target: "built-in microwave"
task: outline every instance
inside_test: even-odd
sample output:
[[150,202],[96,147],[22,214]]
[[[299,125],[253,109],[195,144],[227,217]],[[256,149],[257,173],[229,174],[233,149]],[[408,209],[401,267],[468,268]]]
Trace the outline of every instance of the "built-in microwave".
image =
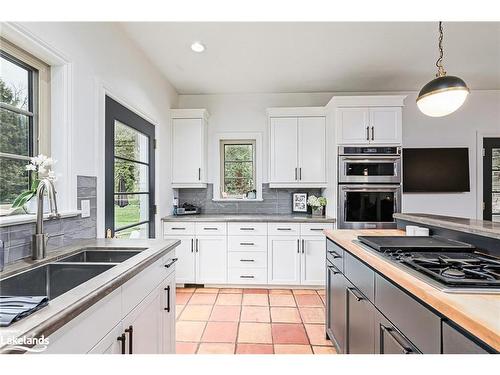
[[396,184],[392,185],[368,184],[346,184],[339,185],[338,228],[353,229],[392,228],[396,227],[395,219],[393,217],[394,213],[400,212],[401,196],[401,186]]
[[401,183],[401,147],[339,147],[338,172],[339,183]]

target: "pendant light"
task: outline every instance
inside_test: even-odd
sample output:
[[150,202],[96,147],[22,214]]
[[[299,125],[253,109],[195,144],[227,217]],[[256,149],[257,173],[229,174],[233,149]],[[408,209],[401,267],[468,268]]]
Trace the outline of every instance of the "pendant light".
[[442,64],[443,56],[443,49],[442,45],[443,37],[443,33],[442,22],[439,22],[439,57],[436,63],[438,70],[435,78],[424,86],[421,90],[416,101],[417,105],[421,112],[428,116],[435,117],[441,117],[452,113],[462,106],[469,92],[468,88],[463,80],[455,76],[447,76]]

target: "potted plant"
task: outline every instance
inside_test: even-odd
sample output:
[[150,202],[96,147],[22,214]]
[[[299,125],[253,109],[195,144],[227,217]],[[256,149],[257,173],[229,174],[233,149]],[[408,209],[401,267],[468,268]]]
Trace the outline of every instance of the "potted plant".
[[[30,173],[31,181],[31,185],[30,189],[23,192],[18,195],[12,204],[12,208],[14,211],[22,207],[26,213],[35,213],[37,205],[36,192],[41,179],[47,178],[55,182],[56,178],[56,175],[52,168],[56,161],[45,155],[41,154],[30,159],[30,163],[25,166],[25,169]],[[48,204],[43,206],[48,209]]]
[[327,203],[327,199],[324,197],[317,197],[313,195],[309,196],[307,201],[307,205],[311,207],[312,211],[312,216],[323,216],[324,214],[324,207],[325,207]]

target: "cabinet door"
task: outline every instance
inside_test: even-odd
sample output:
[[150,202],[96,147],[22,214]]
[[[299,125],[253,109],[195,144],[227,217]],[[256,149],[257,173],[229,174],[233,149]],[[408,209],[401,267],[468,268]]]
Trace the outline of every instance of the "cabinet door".
[[376,354],[415,354],[419,353],[413,344],[397,330],[395,326],[390,323],[380,312],[376,311],[375,316],[375,328],[374,326],[375,342],[374,340]]
[[299,237],[293,236],[269,236],[268,241],[268,280],[269,284],[281,284],[300,285],[300,241]]
[[306,237],[302,237],[301,242],[301,285],[324,285],[325,281],[325,238],[322,236],[308,236]]
[[299,161],[298,165],[299,169],[299,181],[302,183],[326,183],[326,121],[325,117],[306,117],[298,119],[298,133]]
[[289,118],[270,118],[270,182],[281,183],[294,182],[298,182],[298,172],[297,168],[298,160],[297,131],[297,117],[291,117]]
[[166,278],[162,284],[163,293],[162,294],[162,329],[163,335],[162,340],[163,346],[162,353],[167,354],[175,354],[175,338],[176,294],[176,281],[173,273],[170,276]]
[[164,308],[162,299],[163,285],[162,284],[152,291],[142,302],[123,319],[123,328],[126,334],[126,354],[158,354],[162,352],[162,340],[163,336],[162,329],[162,313]]
[[195,183],[203,182],[203,177],[206,171],[202,170],[203,165],[204,143],[203,136],[204,138],[203,119],[173,119],[172,124],[173,129],[172,132],[173,136],[172,143],[172,184]]
[[376,107],[374,108],[370,108],[369,112],[370,116],[370,143],[391,143],[400,144],[402,141],[402,135],[401,107]]
[[181,241],[180,245],[175,248],[175,255],[178,259],[176,266],[176,282],[181,284],[184,283],[196,283],[195,262],[195,254],[194,250],[195,238],[190,236],[164,236],[165,239],[180,239]]
[[[111,332],[110,332],[98,343],[87,353],[90,354],[122,354],[122,343],[120,339],[126,340],[126,337],[122,337],[123,331],[122,323],[121,322],[116,326],[115,326]],[[126,341],[125,346],[126,348]]]
[[225,283],[227,280],[227,245],[226,236],[197,236],[195,241],[196,257],[196,283]]
[[367,108],[338,108],[336,112],[336,125],[338,140],[338,144],[364,144],[369,143],[369,112]]
[[362,295],[360,291],[351,285],[346,286],[347,297],[346,302],[346,354],[374,354],[374,321],[375,307]]
[[327,270],[327,329],[330,336],[335,342],[338,353],[345,353],[345,336],[346,314],[346,291],[347,281],[341,272],[336,267],[328,263]]
[[443,320],[442,327],[442,354],[487,354],[488,352],[449,324],[449,323]]

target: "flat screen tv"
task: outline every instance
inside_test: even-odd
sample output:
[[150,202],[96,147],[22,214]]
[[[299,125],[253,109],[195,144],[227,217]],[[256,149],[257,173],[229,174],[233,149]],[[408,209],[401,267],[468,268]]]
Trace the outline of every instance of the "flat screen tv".
[[405,148],[403,151],[403,192],[410,193],[437,193],[470,192],[470,185],[468,148]]

